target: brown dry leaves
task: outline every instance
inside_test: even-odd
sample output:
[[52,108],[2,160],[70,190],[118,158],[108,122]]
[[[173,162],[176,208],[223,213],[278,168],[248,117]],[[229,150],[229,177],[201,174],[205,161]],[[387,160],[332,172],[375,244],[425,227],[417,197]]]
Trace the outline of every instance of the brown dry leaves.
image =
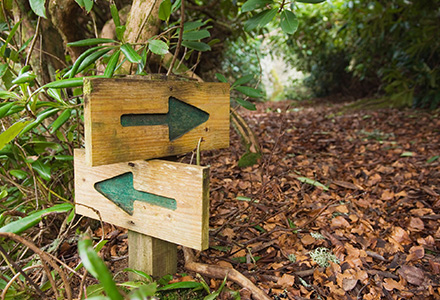
[[[439,112],[398,111],[394,110],[340,112],[342,105],[318,105],[287,110],[287,103],[259,105],[257,112],[241,112],[259,137],[264,155],[260,165],[241,169],[236,166],[241,152],[238,137],[232,132],[232,145],[229,150],[206,152],[202,163],[211,165],[211,248],[199,254],[203,263],[233,266],[274,297],[293,299],[381,299],[440,299],[440,227],[440,159],[427,163],[428,159],[440,154],[440,123]],[[328,267],[320,267],[310,256],[310,252],[322,246],[339,259],[339,263],[330,262]],[[310,178],[330,187],[328,192],[298,180],[298,176]]]

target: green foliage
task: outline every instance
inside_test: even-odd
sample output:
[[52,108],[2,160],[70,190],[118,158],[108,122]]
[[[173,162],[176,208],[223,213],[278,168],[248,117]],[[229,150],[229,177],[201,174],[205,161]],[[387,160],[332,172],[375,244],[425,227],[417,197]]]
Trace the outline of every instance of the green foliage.
[[[306,5],[298,5],[295,13],[300,20],[300,31],[296,33],[294,40],[279,41],[279,50],[290,54],[291,62],[300,69],[311,73],[305,82],[320,96],[338,92],[349,92],[362,89],[364,93],[375,91],[385,94],[388,105],[434,108],[440,105],[439,69],[440,57],[437,50],[440,45],[440,40],[432,37],[438,36],[438,5],[431,1],[410,2],[403,0],[394,0],[385,2],[376,0],[366,1],[354,0],[352,1],[335,1],[323,3],[318,10]],[[282,47],[283,41],[289,47]]]

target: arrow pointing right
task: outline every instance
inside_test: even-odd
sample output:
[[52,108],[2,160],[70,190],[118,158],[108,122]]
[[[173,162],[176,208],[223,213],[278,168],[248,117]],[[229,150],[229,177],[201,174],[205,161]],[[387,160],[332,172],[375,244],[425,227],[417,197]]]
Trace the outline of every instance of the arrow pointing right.
[[123,127],[136,126],[169,125],[169,140],[172,141],[182,136],[191,130],[204,123],[209,119],[209,114],[206,112],[198,108],[173,97],[169,97],[169,112],[165,114],[125,114],[121,116],[121,124]]

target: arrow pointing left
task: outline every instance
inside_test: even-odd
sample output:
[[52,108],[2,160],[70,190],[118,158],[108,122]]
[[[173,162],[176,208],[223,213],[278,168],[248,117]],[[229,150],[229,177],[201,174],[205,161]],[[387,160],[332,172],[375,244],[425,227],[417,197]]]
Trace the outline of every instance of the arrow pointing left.
[[129,172],[98,182],[96,182],[94,186],[96,190],[108,199],[113,202],[127,213],[133,216],[133,203],[136,201],[141,201],[173,210],[177,208],[176,200],[168,197],[160,196],[150,193],[136,190],[133,185],[133,172]]

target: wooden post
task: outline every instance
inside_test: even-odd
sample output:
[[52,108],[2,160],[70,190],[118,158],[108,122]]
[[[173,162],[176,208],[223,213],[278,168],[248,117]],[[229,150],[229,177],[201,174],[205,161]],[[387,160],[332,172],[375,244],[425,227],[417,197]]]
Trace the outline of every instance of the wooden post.
[[[128,239],[129,267],[133,269],[139,270],[155,277],[161,277],[168,274],[174,274],[177,270],[177,244],[172,243],[139,233],[129,230],[128,233]],[[133,273],[130,273],[130,280],[140,280],[145,279]]]

